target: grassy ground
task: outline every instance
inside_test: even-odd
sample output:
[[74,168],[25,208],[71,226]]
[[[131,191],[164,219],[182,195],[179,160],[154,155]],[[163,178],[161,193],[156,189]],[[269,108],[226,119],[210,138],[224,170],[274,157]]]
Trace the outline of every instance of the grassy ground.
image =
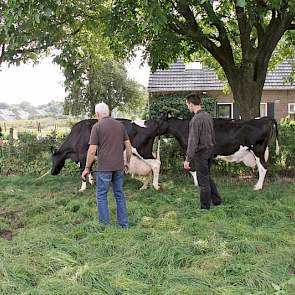
[[[284,183],[267,184],[263,192],[253,192],[250,183],[234,180],[218,179],[218,184],[225,200],[225,206],[214,208],[208,212],[199,211],[195,190],[190,179],[185,177],[174,179],[168,176],[162,180],[162,192],[156,192],[151,189],[145,192],[138,191],[141,184],[136,180],[129,179],[125,182],[131,228],[123,231],[115,226],[115,204],[113,198],[109,197],[113,225],[103,228],[98,225],[94,187],[82,195],[77,193],[79,182],[78,177],[49,177],[34,183],[34,178],[24,177],[0,177],[0,233],[0,294],[74,294],[147,294],[151,295],[226,294],[295,294],[295,185]],[[12,230],[12,240],[5,240],[9,237]]]

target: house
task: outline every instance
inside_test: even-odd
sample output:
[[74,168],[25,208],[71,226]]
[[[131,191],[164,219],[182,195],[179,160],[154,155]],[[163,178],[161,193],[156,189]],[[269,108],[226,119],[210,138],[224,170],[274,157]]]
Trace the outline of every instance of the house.
[[8,109],[0,109],[0,120],[15,120],[16,118],[16,117],[15,113],[11,111]]
[[[232,94],[226,94],[223,92],[224,82],[219,80],[214,72],[199,62],[194,62],[186,64],[180,59],[166,70],[157,70],[149,76],[148,90],[150,97],[155,97],[163,95],[185,95],[192,92],[201,92],[217,99],[216,116],[222,118],[238,118],[239,116],[235,107]],[[276,67],[275,71],[268,72],[263,90],[260,108],[261,116],[270,116],[276,118],[278,121],[286,116],[295,117],[295,86],[285,81],[291,72],[293,64],[289,61],[284,61]]]

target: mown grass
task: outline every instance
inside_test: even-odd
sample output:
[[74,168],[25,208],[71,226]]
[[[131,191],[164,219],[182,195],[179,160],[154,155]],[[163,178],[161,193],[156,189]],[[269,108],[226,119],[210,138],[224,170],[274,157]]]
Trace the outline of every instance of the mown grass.
[[115,204],[113,198],[109,195],[109,203],[112,219],[112,225],[104,228],[98,225],[95,192],[93,186],[83,194],[76,193],[80,185],[78,177],[49,177],[36,182],[33,177],[13,177],[0,177],[0,229],[12,230],[12,241],[0,237],[0,294],[78,294],[147,294],[151,295],[226,294],[295,294],[295,184],[282,183],[268,183],[262,192],[254,192],[251,185],[247,182],[223,179],[217,181],[225,201],[225,206],[214,208],[207,213],[198,209],[197,194],[190,178],[182,177],[163,177],[161,193],[150,189],[144,192],[139,191],[140,182],[128,178],[125,186],[129,212],[130,229],[126,231],[117,227],[115,219]]

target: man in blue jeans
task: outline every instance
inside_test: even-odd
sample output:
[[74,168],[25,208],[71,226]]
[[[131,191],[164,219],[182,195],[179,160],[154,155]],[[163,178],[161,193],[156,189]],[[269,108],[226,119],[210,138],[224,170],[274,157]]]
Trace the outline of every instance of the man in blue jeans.
[[[130,160],[132,154],[131,145],[127,133],[123,124],[109,116],[109,107],[104,103],[100,103],[95,106],[96,117],[98,121],[92,128],[89,143],[89,147],[87,155],[86,167],[82,174],[82,178],[84,178],[89,174],[91,166],[94,160],[95,155],[97,150],[97,169],[96,178],[98,215],[100,223],[106,225],[110,223],[107,194],[110,183],[112,183],[113,191],[117,206],[117,223],[123,228],[128,228],[128,215],[126,203],[123,190],[124,172],[128,171]],[[124,146],[126,149],[126,161],[124,164]]]

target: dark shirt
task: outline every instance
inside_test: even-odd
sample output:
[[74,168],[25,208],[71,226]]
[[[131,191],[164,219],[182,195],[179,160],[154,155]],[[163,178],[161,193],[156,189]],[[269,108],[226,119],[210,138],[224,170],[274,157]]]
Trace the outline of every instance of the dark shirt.
[[191,120],[189,126],[189,132],[188,145],[186,157],[186,161],[191,162],[193,159],[196,153],[202,150],[210,149],[210,148],[214,147],[215,143],[215,133],[214,129],[213,120],[211,116],[206,112],[202,110],[196,112],[194,116]]
[[123,155],[124,147],[124,141],[129,140],[127,133],[123,124],[120,122],[110,117],[105,117],[93,126],[90,137],[89,144],[92,145],[97,145],[97,171],[109,171],[124,170],[124,159]]

